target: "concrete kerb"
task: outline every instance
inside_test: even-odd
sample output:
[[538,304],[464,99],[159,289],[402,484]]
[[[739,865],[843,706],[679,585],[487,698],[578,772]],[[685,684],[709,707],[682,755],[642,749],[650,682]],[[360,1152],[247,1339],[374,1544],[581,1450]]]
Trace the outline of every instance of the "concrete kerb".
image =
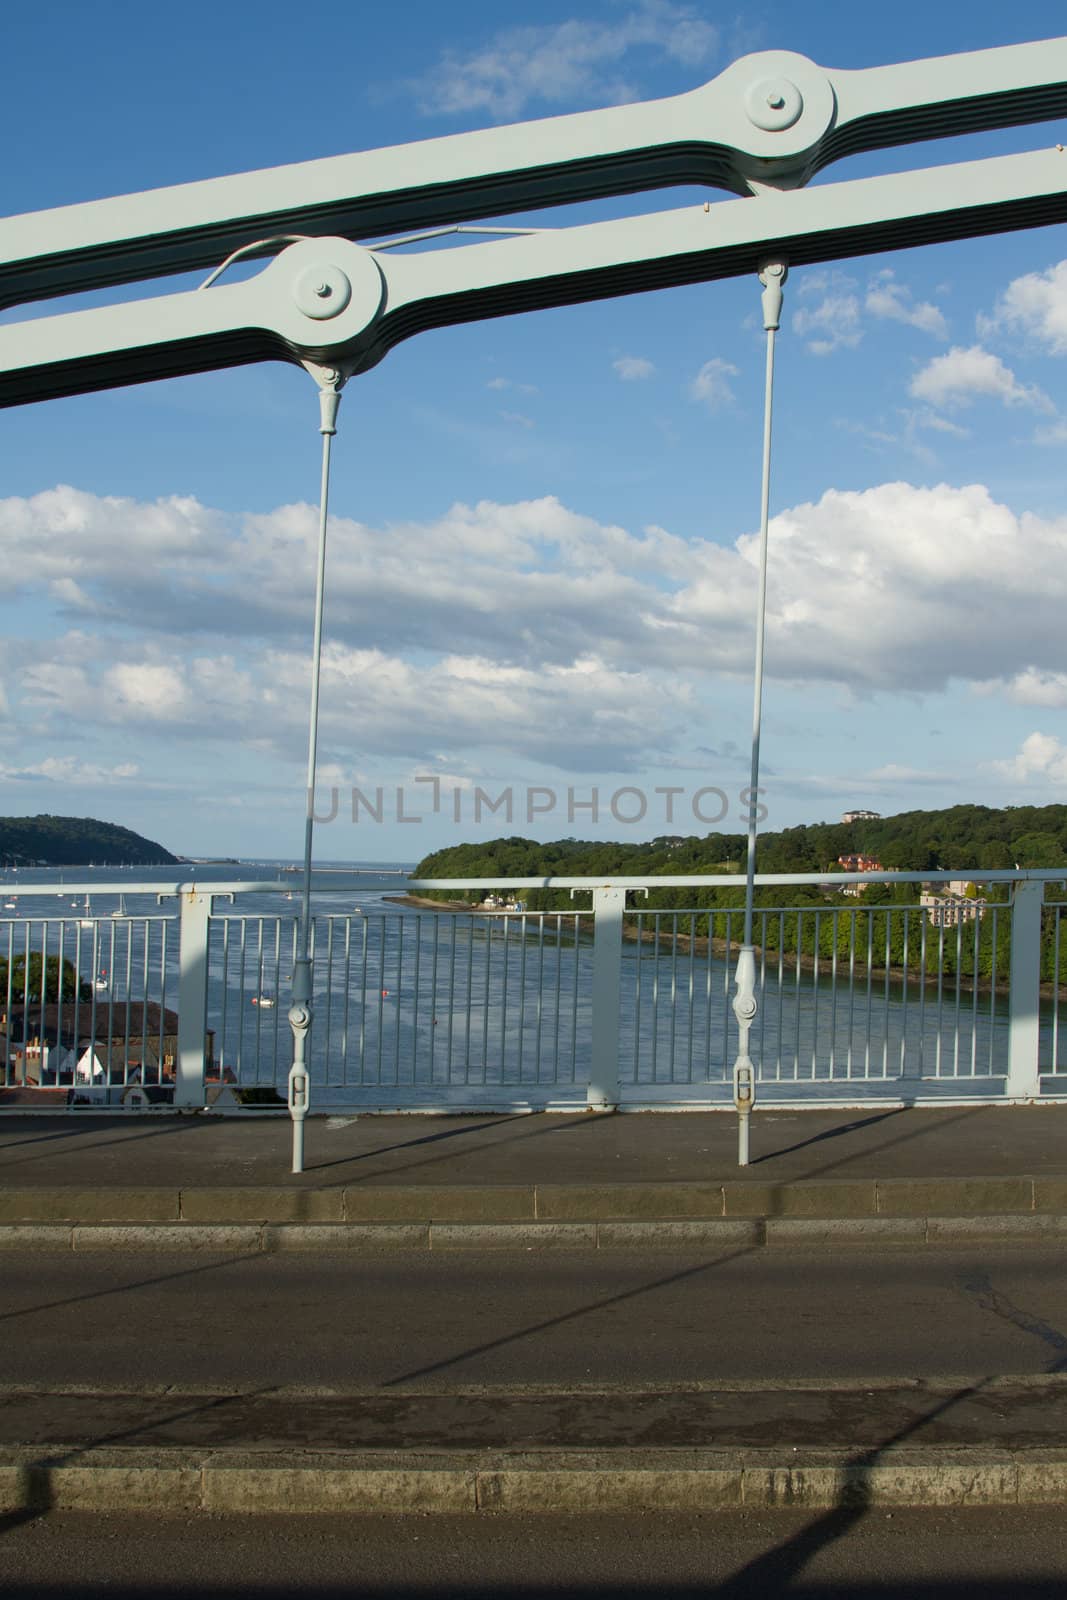
[[547,1185],[342,1185],[337,1187],[205,1186],[186,1188],[27,1186],[0,1188],[0,1228],[33,1224],[81,1229],[104,1226],[280,1228],[309,1227],[499,1228],[536,1225],[546,1236],[555,1229],[682,1225],[713,1228],[763,1223],[775,1229],[793,1221],[885,1222],[867,1235],[890,1237],[892,1223],[926,1222],[929,1218],[1027,1218],[1067,1214],[1067,1177],[1022,1177],[767,1182],[749,1181]]
[[1038,1245],[1067,1237],[1067,1214],[1012,1214],[1000,1216],[902,1217],[798,1217],[680,1221],[673,1219],[626,1222],[358,1224],[265,1224],[188,1223],[166,1224],[0,1224],[0,1251],[197,1252],[218,1253],[444,1251],[469,1250],[663,1250],[684,1251],[735,1248],[847,1246],[851,1245],[903,1247],[970,1244],[983,1241]]
[[0,1512],[63,1510],[187,1513],[483,1513],[705,1511],[735,1508],[798,1508],[1067,1504],[1067,1451],[891,1450],[873,1460],[839,1452],[786,1448],[739,1452],[559,1451],[534,1455],[462,1452],[305,1455],[285,1467],[250,1452],[155,1450],[62,1451],[6,1450],[0,1453]]

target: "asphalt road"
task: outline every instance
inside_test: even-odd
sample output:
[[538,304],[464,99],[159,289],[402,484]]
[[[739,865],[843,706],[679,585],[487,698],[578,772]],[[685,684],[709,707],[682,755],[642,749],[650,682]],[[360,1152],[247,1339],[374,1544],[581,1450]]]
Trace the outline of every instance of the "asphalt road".
[[1064,1249],[1032,1246],[1011,1250],[899,1249],[748,1250],[690,1253],[569,1252],[255,1256],[225,1259],[189,1253],[160,1255],[5,1253],[0,1261],[0,1330],[5,1384],[314,1384],[442,1390],[480,1384],[669,1384],[746,1379],[984,1376],[1067,1371],[1067,1278]]
[[6,1600],[82,1600],[89,1596],[175,1600],[180,1596],[303,1596],[304,1600],[383,1599],[403,1594],[443,1600],[467,1596],[521,1600],[540,1595],[587,1600],[610,1595],[637,1600],[764,1600],[783,1593],[804,1600],[935,1600],[1060,1600],[1067,1587],[1067,1512],[1050,1510],[738,1513],[732,1516],[629,1518],[492,1517],[329,1518],[198,1518],[193,1525],[179,1520],[69,1514],[0,1523],[0,1563]]

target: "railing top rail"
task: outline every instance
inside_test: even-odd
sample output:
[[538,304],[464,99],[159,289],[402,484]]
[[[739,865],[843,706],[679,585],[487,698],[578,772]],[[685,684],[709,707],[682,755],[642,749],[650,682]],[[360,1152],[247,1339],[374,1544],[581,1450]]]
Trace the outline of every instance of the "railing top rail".
[[137,895],[165,897],[178,897],[189,894],[223,895],[254,892],[259,893],[283,891],[292,887],[291,883],[276,880],[262,881],[257,880],[217,882],[213,881],[140,882],[122,879],[85,882],[64,882],[58,888],[55,881],[43,884],[25,884],[17,880],[4,880],[2,888],[17,897],[55,897],[59,892],[66,896],[90,896]]
[[[690,875],[497,877],[409,879],[404,886],[412,890],[569,889],[590,891],[596,888],[642,889],[647,888],[744,887],[743,874],[694,874]],[[32,884],[7,879],[2,888],[21,898],[53,898],[59,893],[69,897],[137,895],[166,899],[196,894],[225,897],[240,894],[280,894],[292,890],[292,879],[256,880],[145,882],[120,879],[77,882]],[[1061,882],[1067,880],[1067,863],[1061,868],[998,870],[964,868],[933,871],[870,871],[819,873],[757,873],[756,884],[762,886],[839,885],[880,882],[900,885],[960,881],[980,883]],[[337,884],[312,884],[313,892],[336,892]]]
[[[744,887],[745,875],[729,874],[574,877],[570,876],[410,879],[410,889],[570,889],[619,888]],[[877,882],[895,884],[960,881],[990,883],[1038,881],[1057,882],[1067,879],[1066,863],[1062,868],[1048,869],[985,870],[976,868],[913,872],[901,871],[873,871],[818,873],[756,873],[756,885],[828,885]]]

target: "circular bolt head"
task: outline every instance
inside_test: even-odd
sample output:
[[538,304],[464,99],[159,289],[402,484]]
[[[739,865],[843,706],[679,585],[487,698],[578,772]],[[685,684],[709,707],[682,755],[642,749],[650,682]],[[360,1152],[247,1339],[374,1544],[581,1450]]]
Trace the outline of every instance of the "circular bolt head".
[[800,90],[789,78],[763,79],[751,84],[745,96],[745,110],[753,125],[763,130],[772,132],[783,131],[793,126],[799,119],[803,111],[804,103]]
[[317,320],[333,318],[343,312],[351,300],[352,286],[348,277],[340,268],[328,263],[319,263],[305,267],[298,275],[293,285],[292,294],[297,307],[305,316]]

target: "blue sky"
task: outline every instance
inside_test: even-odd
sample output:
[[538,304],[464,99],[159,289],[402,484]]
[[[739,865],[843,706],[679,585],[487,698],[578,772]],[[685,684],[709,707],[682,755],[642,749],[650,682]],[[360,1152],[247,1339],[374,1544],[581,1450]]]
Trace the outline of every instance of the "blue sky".
[[[704,787],[728,796],[722,827],[740,827],[747,762],[763,356],[758,283],[735,280],[422,334],[346,388],[335,455],[320,753],[323,806],[336,786],[342,814],[318,834],[321,859],[412,859],[438,844],[504,832],[633,838],[703,829],[691,797]],[[791,274],[779,352],[764,748],[767,827],[838,816],[844,808],[1049,803],[1067,792],[1067,239],[1048,229],[864,259]],[[0,812],[93,815],[125,823],[181,852],[291,857],[301,844],[318,446],[315,389],[300,369],[275,363],[10,410],[0,414],[0,543],[6,575],[0,633]],[[324,0],[309,14],[271,0],[182,13],[107,0],[21,9],[5,18],[4,213],[11,213],[688,90],[748,51],[789,47],[826,66],[859,67],[1047,37],[1061,24],[1049,5],[762,6],[756,23],[729,6],[662,0],[360,8]],[[819,182],[1045,146],[1065,139],[1061,123],[849,159]],[[554,224],[677,207],[703,196],[678,189],[549,214]],[[382,823],[349,820],[352,786],[382,800]],[[512,793],[513,816],[474,813],[476,789]],[[396,788],[420,822],[396,821]]]

